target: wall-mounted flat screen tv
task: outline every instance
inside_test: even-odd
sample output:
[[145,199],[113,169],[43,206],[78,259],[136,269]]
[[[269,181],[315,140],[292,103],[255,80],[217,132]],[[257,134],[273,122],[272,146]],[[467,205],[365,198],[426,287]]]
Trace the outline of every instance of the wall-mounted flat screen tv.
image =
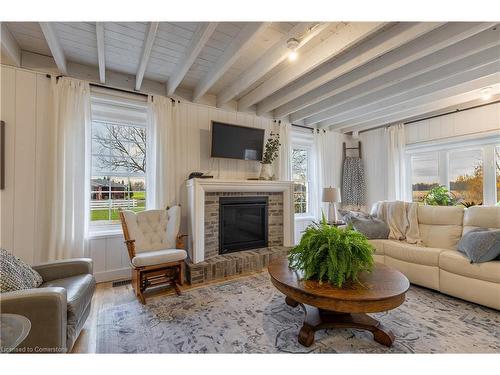
[[262,161],[264,137],[264,129],[253,128],[235,125],[212,121],[211,140],[211,156],[218,158],[225,158]]

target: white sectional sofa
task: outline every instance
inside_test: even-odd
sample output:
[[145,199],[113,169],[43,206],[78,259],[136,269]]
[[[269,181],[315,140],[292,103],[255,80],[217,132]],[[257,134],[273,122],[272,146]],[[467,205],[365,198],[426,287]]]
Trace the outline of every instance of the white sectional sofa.
[[411,283],[434,289],[446,294],[496,309],[500,310],[500,260],[475,264],[471,264],[468,258],[462,253],[457,251],[457,245],[462,235],[474,228],[493,228],[500,229],[500,207],[484,207],[478,206],[465,209],[458,207],[418,206],[418,218],[420,234],[423,242],[423,247],[392,240],[369,240],[376,248],[375,260],[397,269],[406,275]]

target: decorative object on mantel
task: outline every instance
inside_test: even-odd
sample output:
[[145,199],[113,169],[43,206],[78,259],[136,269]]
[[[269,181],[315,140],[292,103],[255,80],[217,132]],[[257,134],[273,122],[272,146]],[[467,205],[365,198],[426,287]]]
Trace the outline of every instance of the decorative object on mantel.
[[375,250],[364,235],[352,229],[350,225],[344,229],[330,226],[323,213],[320,223],[314,223],[306,228],[299,244],[290,251],[289,262],[291,268],[303,271],[303,276],[305,280],[327,281],[339,288],[348,283],[357,282],[359,273],[372,270],[374,263],[373,255]]
[[279,133],[274,133],[272,132],[267,140],[263,157],[261,164],[261,168],[260,179],[265,180],[271,180],[274,174],[272,168],[272,164],[274,160],[278,157],[279,148],[281,144],[279,140]]
[[328,216],[328,222],[335,224],[340,222],[339,217],[338,211],[335,203],[341,202],[341,196],[340,189],[335,187],[331,187],[323,188],[322,195],[322,201],[329,203]]

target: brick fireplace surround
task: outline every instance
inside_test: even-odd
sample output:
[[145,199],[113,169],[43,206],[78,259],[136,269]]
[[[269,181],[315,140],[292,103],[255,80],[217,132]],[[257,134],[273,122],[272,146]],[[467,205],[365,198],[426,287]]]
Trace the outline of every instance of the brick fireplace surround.
[[[262,270],[272,260],[277,257],[286,256],[289,247],[293,245],[293,183],[284,181],[211,180],[193,179],[187,182],[188,194],[188,211],[189,233],[188,247],[189,259],[186,263],[186,271],[187,281],[192,284],[200,283],[229,276]],[[264,248],[240,251],[227,254],[219,255],[219,197],[232,197],[235,196],[268,196],[268,247]]]

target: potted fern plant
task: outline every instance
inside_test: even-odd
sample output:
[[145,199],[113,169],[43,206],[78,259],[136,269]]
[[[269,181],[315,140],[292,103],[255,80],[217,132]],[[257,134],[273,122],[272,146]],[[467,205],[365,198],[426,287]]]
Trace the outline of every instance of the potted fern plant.
[[290,268],[302,270],[304,279],[309,280],[327,281],[340,288],[347,283],[358,281],[358,274],[363,271],[369,271],[373,269],[374,261],[373,257],[374,249],[363,234],[354,230],[350,225],[345,228],[339,228],[329,225],[323,213],[320,223],[314,223],[306,229],[299,244],[290,251],[288,258]]
[[273,175],[272,165],[273,161],[278,157],[279,148],[280,146],[279,133],[271,133],[266,143],[263,158],[261,164],[261,171],[259,179],[268,180],[272,179]]

